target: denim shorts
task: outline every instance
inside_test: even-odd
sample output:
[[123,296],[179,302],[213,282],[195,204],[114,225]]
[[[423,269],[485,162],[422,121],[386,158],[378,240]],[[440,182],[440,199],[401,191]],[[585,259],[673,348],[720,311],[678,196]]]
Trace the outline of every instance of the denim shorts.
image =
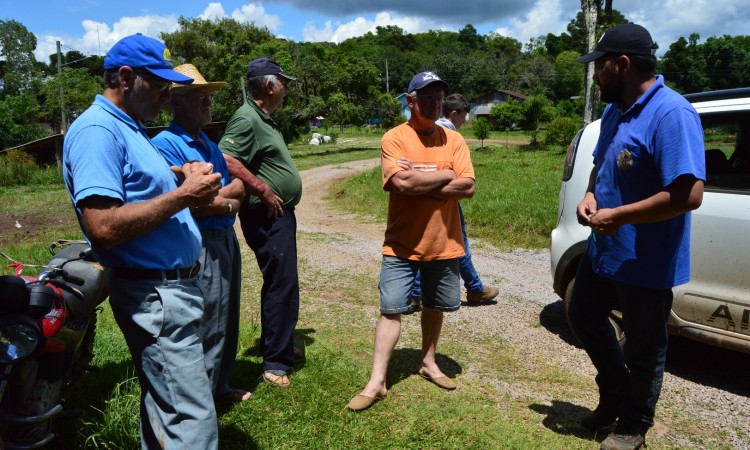
[[447,312],[459,310],[460,306],[460,287],[459,258],[431,261],[416,261],[390,256],[383,256],[379,283],[380,297],[380,312],[384,314],[398,314],[410,311],[410,293],[417,270],[421,271],[422,297],[422,305],[435,310]]

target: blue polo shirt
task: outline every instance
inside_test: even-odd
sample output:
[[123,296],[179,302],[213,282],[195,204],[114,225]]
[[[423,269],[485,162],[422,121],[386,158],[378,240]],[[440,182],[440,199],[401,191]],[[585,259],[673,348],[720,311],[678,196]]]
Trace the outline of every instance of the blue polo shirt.
[[[92,105],[74,122],[65,136],[63,152],[63,175],[67,189],[80,217],[80,210],[77,206],[81,200],[94,195],[113,198],[125,203],[143,202],[175,189],[177,180],[166,161],[148,138],[143,127],[101,95],[98,95]],[[199,258],[201,249],[201,237],[197,226],[188,210],[184,208],[151,232],[106,250],[92,246],[92,250],[98,261],[106,267],[153,269],[191,268]]]
[[[602,115],[600,136],[594,154],[594,161],[596,173],[595,196],[599,209],[616,207],[637,202],[654,195],[674,182],[679,176],[688,174],[705,181],[705,164],[703,132],[700,119],[691,104],[680,95],[664,85],[663,78],[659,75],[649,90],[626,111],[622,111],[618,104],[610,104]],[[690,281],[690,212],[662,222],[624,225],[612,236],[591,235],[588,248],[593,270],[603,277],[633,285],[650,288],[669,288]]]
[[[153,143],[157,147],[169,164],[180,167],[187,161],[201,161],[213,163],[214,173],[222,173],[222,188],[232,181],[225,159],[218,146],[207,137],[204,132],[200,130],[200,136],[203,142],[194,139],[180,126],[173,121],[168,128],[161,132],[153,139]],[[195,219],[200,230],[224,230],[234,226],[236,216],[216,215],[211,216],[197,217]]]

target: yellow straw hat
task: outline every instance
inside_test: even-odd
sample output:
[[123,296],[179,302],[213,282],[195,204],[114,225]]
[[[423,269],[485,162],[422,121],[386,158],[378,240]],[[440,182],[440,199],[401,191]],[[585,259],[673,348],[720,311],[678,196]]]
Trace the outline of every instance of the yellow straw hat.
[[171,86],[171,91],[175,93],[179,93],[198,88],[207,88],[209,92],[213,92],[223,87],[226,83],[222,81],[220,82],[207,82],[205,79],[195,66],[191,64],[184,64],[172,69],[175,71],[194,79],[193,83],[186,85],[173,83]]

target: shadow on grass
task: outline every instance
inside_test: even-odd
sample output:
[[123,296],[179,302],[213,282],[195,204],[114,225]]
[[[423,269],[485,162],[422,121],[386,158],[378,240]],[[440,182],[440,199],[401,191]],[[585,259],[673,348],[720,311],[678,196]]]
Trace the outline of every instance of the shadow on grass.
[[558,434],[562,435],[575,436],[582,439],[601,441],[614,429],[614,424],[597,432],[593,432],[582,427],[580,424],[581,419],[592,412],[589,409],[566,401],[552,400],[551,405],[535,404],[530,405],[529,408],[538,413],[546,416],[542,421],[542,425],[546,428]]
[[[393,385],[411,376],[416,374],[421,366],[422,353],[420,349],[409,349],[395,349],[391,358],[388,368],[386,380],[386,385],[390,390]],[[462,367],[453,359],[439,352],[436,356],[436,362],[445,375],[450,378],[454,378],[462,372]]]

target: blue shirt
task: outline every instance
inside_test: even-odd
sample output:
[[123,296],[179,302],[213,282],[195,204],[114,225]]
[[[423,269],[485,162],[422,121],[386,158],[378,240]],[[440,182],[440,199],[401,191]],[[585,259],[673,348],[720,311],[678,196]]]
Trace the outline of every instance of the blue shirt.
[[[109,197],[125,203],[144,202],[175,189],[177,180],[166,161],[148,138],[143,127],[101,95],[98,95],[92,105],[73,123],[65,137],[63,153],[63,174],[67,189],[80,217],[79,202],[91,196]],[[200,257],[201,245],[200,231],[188,210],[184,208],[151,232],[107,250],[102,249],[92,244],[92,250],[98,261],[107,267],[155,269],[191,268]]]
[[[596,173],[595,194],[598,209],[611,208],[640,201],[654,195],[674,182],[679,176],[688,174],[705,181],[704,139],[700,119],[692,106],[682,96],[665,86],[661,76],[657,76],[656,83],[626,111],[622,111],[618,104],[609,105],[602,116],[600,137],[593,155]],[[603,277],[629,284],[649,288],[669,288],[690,281],[690,212],[665,221],[643,224],[626,224],[611,236],[591,234],[588,250],[593,270]]]
[[[201,161],[213,163],[214,173],[222,173],[222,186],[229,184],[232,180],[225,159],[218,146],[213,142],[200,130],[200,136],[203,142],[192,138],[183,128],[173,121],[168,128],[157,135],[152,141],[170,165],[181,167],[186,161]],[[200,230],[223,230],[233,227],[236,216],[216,215],[195,218]]]

